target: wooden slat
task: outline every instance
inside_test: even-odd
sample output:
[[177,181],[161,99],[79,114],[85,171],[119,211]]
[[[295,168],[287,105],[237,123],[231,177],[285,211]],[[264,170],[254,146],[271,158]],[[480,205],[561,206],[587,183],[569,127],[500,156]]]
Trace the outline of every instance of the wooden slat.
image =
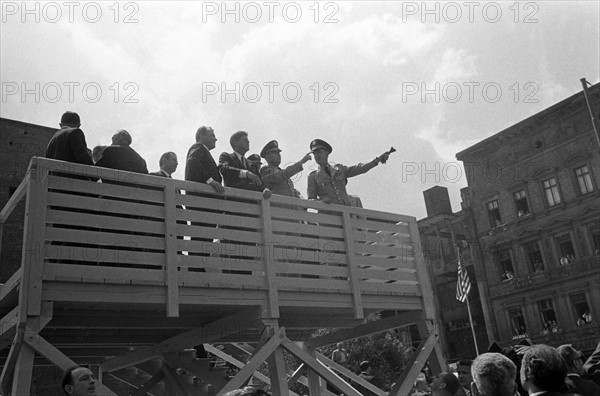
[[340,216],[330,215],[321,213],[319,214],[315,213],[307,212],[303,210],[282,208],[274,207],[272,205],[272,210],[271,214],[272,218],[281,218],[299,221],[311,222],[330,225],[335,225],[341,227],[342,221]]
[[204,253],[213,254],[217,256],[229,256],[242,257],[252,259],[262,259],[263,250],[261,246],[251,245],[247,245],[232,243],[214,243],[199,241],[178,240],[177,241],[177,251],[185,251],[197,253]]
[[323,263],[344,264],[346,263],[346,254],[334,253],[330,251],[323,251],[303,250],[301,249],[297,250],[292,246],[289,247],[285,248],[274,247],[268,251],[273,253],[275,260],[282,261],[289,261],[287,260],[310,262],[317,264]]
[[408,227],[404,224],[392,224],[384,222],[380,222],[365,220],[361,218],[354,217],[351,219],[352,229],[367,229],[385,231],[397,233],[404,234],[408,233]]
[[364,292],[372,291],[383,292],[397,293],[404,294],[417,295],[421,295],[420,289],[418,284],[414,283],[379,283],[364,281],[360,281],[361,289]]
[[295,234],[304,234],[316,236],[341,238],[343,237],[342,228],[321,227],[316,225],[310,224],[296,224],[274,220],[272,221],[274,233],[285,232]]
[[164,253],[145,252],[132,250],[121,250],[97,247],[90,248],[59,245],[44,245],[42,250],[38,253],[46,260],[68,260],[78,262],[92,262],[101,265],[104,263],[117,263],[139,265],[149,265],[164,266]]
[[82,280],[84,278],[88,280],[95,280],[120,283],[130,283],[133,281],[149,281],[164,284],[164,272],[160,270],[109,267],[80,265],[72,264],[64,264],[46,263],[44,266],[44,280],[70,280],[75,281],[78,279]]
[[359,281],[356,272],[356,256],[354,252],[355,245],[351,240],[351,222],[350,215],[345,211],[343,215],[345,245],[346,249],[346,260],[348,268],[350,288],[352,291],[355,318],[360,319],[364,318],[363,306]]
[[356,253],[366,253],[375,255],[380,256],[394,256],[403,258],[404,257],[412,257],[414,254],[414,247],[411,245],[403,245],[391,247],[387,246],[354,243],[353,245]]
[[62,194],[55,192],[48,192],[47,202],[49,206],[56,206],[94,211],[145,217],[151,217],[160,219],[164,218],[164,207],[153,205],[145,205],[138,203],[127,202],[98,198],[100,197],[88,197]]
[[226,212],[238,213],[246,215],[253,215],[257,217],[260,215],[260,208],[256,205],[232,200],[216,199],[210,199],[203,197],[177,194],[175,198],[176,205],[184,205],[191,208],[196,207],[203,209],[208,209]]
[[354,230],[351,235],[354,241],[361,241],[379,243],[384,245],[389,244],[401,245],[404,244],[412,242],[409,234],[399,234],[387,232],[374,232]]
[[410,257],[403,257],[402,259],[396,258],[381,258],[370,256],[359,256],[357,260],[357,264],[367,266],[373,266],[385,269],[393,268],[404,269],[415,269],[415,265],[414,258]]
[[280,314],[279,309],[278,286],[275,267],[274,256],[267,247],[266,243],[273,239],[273,233],[272,222],[270,221],[271,213],[271,209],[268,201],[264,200],[261,203],[261,208],[262,230],[263,228],[262,239],[263,245],[265,249],[263,256],[263,260],[265,275],[265,284],[267,288],[267,316],[270,318],[279,318]]
[[323,289],[328,291],[335,290],[340,291],[343,293],[350,293],[350,286],[348,281],[328,279],[314,279],[300,278],[282,277],[278,277],[278,281],[281,289],[295,289],[293,288],[307,289],[306,291]]
[[347,268],[343,267],[326,265],[310,265],[291,263],[277,262],[275,269],[277,273],[284,274],[294,274],[309,275],[333,277],[347,277],[348,273]]
[[278,234],[273,236],[273,240],[269,242],[273,245],[278,245],[290,249],[297,249],[320,251],[318,250],[337,251],[341,253],[345,253],[345,246],[344,242],[340,240],[336,240],[303,236],[305,237],[293,235]]
[[126,247],[134,249],[165,249],[165,243],[163,238],[155,237],[110,233],[82,230],[74,230],[50,227],[46,227],[46,236],[47,240],[59,242],[84,243],[90,244]]
[[[69,192],[74,192],[100,195],[108,199],[108,197],[116,197],[139,201],[158,203],[164,203],[164,198],[162,191],[154,189],[149,189],[138,187],[119,185],[107,182],[103,183],[96,182],[77,179],[72,179],[54,176],[53,181],[49,188]],[[67,192],[65,195],[69,195]]]
[[199,273],[191,272],[185,273],[179,272],[179,281],[182,287],[202,286],[203,287],[209,286],[211,288],[249,289],[253,289],[266,290],[264,276],[261,276],[254,273],[250,275],[211,273]]
[[232,258],[213,257],[178,255],[178,265],[184,268],[198,268],[222,270],[241,270],[259,272],[264,270],[261,260],[244,260]]
[[263,239],[259,233],[240,230],[236,230],[219,227],[219,228],[177,224],[175,229],[177,235],[185,236],[189,236],[201,238],[222,239],[247,242],[259,244]]
[[387,281],[391,281],[395,280],[404,281],[417,282],[416,274],[414,271],[410,272],[402,271],[387,271],[367,269],[357,269],[356,273],[359,278],[376,279]]
[[187,221],[224,226],[240,227],[240,221],[243,221],[243,226],[256,230],[260,229],[260,218],[240,216],[229,214],[209,212],[198,210],[191,210],[179,208],[176,210],[177,221]]
[[165,234],[165,224],[157,221],[148,221],[141,219],[121,218],[114,216],[109,216],[96,214],[75,212],[71,212],[63,210],[56,210],[48,209],[47,214],[47,222],[54,224],[102,228],[104,230],[121,230],[134,231],[144,233]]

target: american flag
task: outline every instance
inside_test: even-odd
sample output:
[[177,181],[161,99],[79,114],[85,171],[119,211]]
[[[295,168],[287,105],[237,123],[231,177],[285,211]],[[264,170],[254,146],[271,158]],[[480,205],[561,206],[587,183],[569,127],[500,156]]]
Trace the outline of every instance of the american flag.
[[466,302],[467,296],[471,289],[471,283],[467,272],[463,264],[462,258],[459,253],[458,260],[458,278],[456,288],[456,298],[461,302]]

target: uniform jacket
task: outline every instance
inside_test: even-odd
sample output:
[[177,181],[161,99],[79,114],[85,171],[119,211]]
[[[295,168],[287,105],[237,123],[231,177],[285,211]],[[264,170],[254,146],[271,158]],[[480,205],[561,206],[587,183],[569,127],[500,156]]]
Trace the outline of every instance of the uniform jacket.
[[61,128],[54,134],[49,143],[46,150],[46,158],[48,158],[77,163],[89,165],[93,165],[93,162],[87,150],[87,146],[84,134],[80,128]]
[[378,162],[372,161],[365,164],[360,163],[352,166],[346,166],[341,164],[337,164],[333,166],[328,165],[331,174],[328,174],[324,167],[319,166],[319,169],[310,173],[308,179],[308,199],[318,199],[322,200],[326,197],[332,199],[330,203],[334,203],[343,205],[352,206],[352,202],[346,191],[347,179],[367,172],[376,166]]
[[223,177],[224,186],[229,187],[255,191],[262,191],[263,189],[262,182],[260,185],[252,182],[250,178],[239,178],[240,170],[248,170],[241,161],[240,161],[235,153],[222,153],[219,158],[219,163],[218,167]]
[[297,163],[282,169],[277,166],[268,165],[264,166],[260,169],[260,174],[263,184],[275,194],[293,197],[295,196],[295,191],[293,183],[291,180],[292,176],[302,171],[303,167],[301,163]]
[[206,183],[211,178],[219,183],[222,183],[222,177],[217,166],[217,165],[209,151],[202,143],[194,143],[188,151],[186,159],[185,180]]
[[146,162],[135,150],[128,146],[110,145],[104,151],[101,157],[96,164],[96,166],[139,173],[148,174]]

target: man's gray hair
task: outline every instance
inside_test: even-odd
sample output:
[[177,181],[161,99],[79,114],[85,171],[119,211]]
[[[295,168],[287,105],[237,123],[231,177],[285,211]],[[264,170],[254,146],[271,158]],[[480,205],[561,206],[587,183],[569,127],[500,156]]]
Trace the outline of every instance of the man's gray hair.
[[516,382],[517,369],[515,364],[509,359],[503,355],[498,353],[485,353],[478,356],[473,362],[471,366],[471,372],[473,380],[481,396],[513,396]]

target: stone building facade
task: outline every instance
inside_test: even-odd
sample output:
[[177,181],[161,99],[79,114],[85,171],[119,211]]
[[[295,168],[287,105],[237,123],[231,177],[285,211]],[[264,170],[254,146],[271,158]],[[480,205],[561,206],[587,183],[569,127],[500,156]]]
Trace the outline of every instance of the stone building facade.
[[[456,159],[463,161],[469,187],[463,189],[463,209],[471,238],[477,241],[475,271],[480,288],[484,287],[488,295],[483,300],[489,339],[504,345],[514,344],[523,338],[555,346],[571,342],[576,348],[586,351],[593,349],[598,342],[600,311],[600,150],[596,139],[583,93],[578,93],[458,153]],[[600,83],[589,89],[596,112],[600,105]]]
[[[26,174],[30,160],[34,156],[44,156],[47,145],[53,135],[57,129],[4,118],[0,118],[0,209],[4,206],[22,181]],[[0,283],[4,283],[8,278],[12,274],[20,267],[22,243],[24,210],[24,201],[22,201],[8,219],[3,226],[2,242],[3,246],[0,259]]]
[[427,265],[436,299],[441,342],[444,353],[450,363],[462,358],[473,358],[477,355],[470,325],[467,304],[456,300],[456,289],[458,269],[458,252],[467,271],[472,285],[471,290],[468,296],[478,348],[480,353],[487,350],[488,342],[480,296],[479,285],[474,271],[473,250],[473,244],[465,230],[466,226],[463,211],[453,213],[451,207],[447,188],[436,186],[424,192],[424,196],[427,210],[427,217],[418,221],[420,235],[424,259]]

